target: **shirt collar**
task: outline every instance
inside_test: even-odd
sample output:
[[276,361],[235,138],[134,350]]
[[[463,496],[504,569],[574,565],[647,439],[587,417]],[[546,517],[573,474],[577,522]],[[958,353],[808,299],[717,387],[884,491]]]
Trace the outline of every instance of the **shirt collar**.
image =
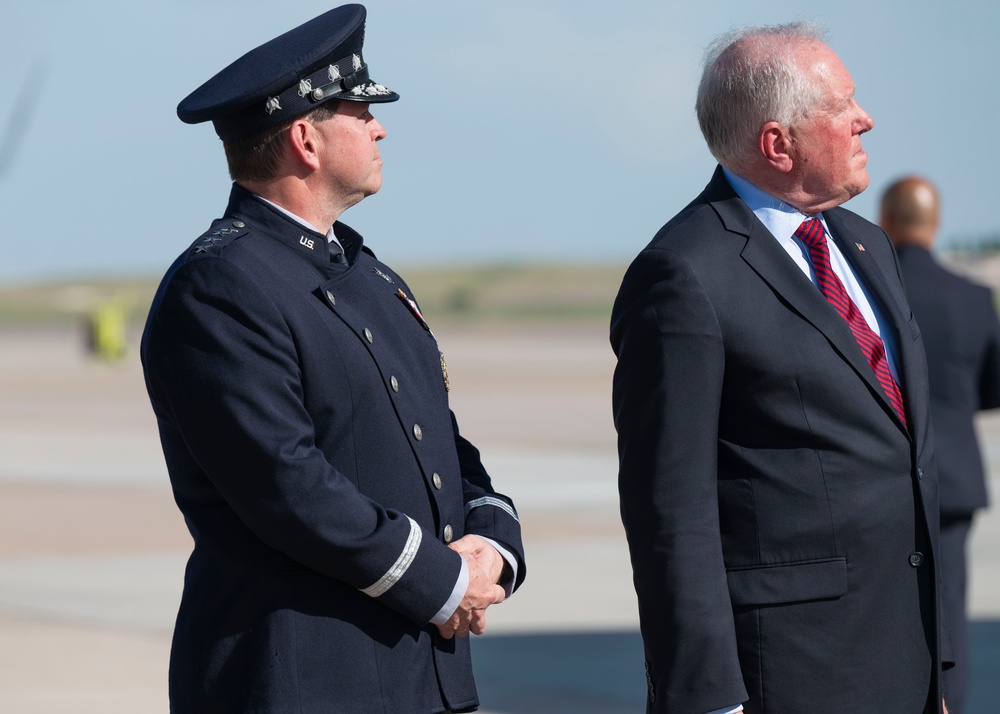
[[[767,193],[750,182],[722,166],[723,174],[732,188],[775,238],[781,241],[791,238],[804,220],[809,217],[783,201]],[[824,230],[830,232],[821,212],[815,216],[823,222]]]
[[[252,194],[255,198],[269,205],[302,226],[317,233],[322,233],[303,218],[275,203],[256,194]],[[331,226],[325,235],[328,242],[335,242],[340,245],[334,233],[333,226]]]

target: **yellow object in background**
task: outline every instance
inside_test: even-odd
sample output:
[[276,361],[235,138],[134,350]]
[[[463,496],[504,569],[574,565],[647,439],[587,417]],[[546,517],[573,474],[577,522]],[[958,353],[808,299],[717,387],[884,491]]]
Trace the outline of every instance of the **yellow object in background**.
[[95,310],[89,317],[87,338],[89,352],[98,358],[111,362],[116,362],[124,359],[128,352],[126,338],[126,312],[122,305],[116,301],[104,304]]

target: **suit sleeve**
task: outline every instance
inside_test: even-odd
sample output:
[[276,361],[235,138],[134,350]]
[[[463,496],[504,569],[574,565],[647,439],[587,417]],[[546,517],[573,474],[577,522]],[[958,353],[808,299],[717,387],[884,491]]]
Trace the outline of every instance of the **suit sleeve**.
[[491,480],[482,464],[478,449],[460,435],[456,420],[452,414],[452,421],[463,481],[463,497],[465,509],[465,532],[492,539],[507,549],[517,559],[517,571],[513,589],[517,589],[525,578],[526,569],[518,514],[511,499],[494,491]]
[[648,250],[629,268],[616,304],[612,322],[612,344],[618,357],[613,386],[614,420],[618,431],[620,508],[630,551],[645,651],[651,712],[706,712],[747,700],[739,664],[734,624],[722,553],[717,494],[718,425],[725,377],[725,358],[721,330],[714,309],[692,269],[679,257],[664,250]]
[[162,430],[175,431],[188,454],[172,458],[191,458],[219,495],[205,491],[204,499],[220,498],[263,543],[314,570],[347,583],[421,624],[428,622],[448,598],[461,570],[461,558],[402,512],[385,509],[359,492],[351,481],[334,469],[316,445],[314,426],[306,408],[295,341],[279,310],[250,278],[224,258],[193,259],[179,268],[155,306],[144,352],[149,389]]
[[1000,325],[994,305],[993,295],[991,291],[985,290],[987,298],[984,313],[984,327],[988,335],[980,373],[979,383],[980,401],[979,408],[984,410],[1000,408]]

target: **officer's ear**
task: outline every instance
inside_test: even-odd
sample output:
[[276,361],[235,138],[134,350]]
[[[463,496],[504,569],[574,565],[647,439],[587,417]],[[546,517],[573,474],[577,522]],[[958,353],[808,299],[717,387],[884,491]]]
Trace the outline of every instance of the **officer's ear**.
[[321,137],[314,124],[305,118],[292,120],[286,134],[286,140],[293,159],[298,163],[313,171],[317,170],[320,166],[319,153],[321,145]]

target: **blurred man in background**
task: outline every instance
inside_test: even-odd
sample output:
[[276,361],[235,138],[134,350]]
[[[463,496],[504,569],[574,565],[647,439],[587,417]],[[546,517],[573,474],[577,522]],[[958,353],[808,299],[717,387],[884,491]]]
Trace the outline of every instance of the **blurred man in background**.
[[930,404],[939,477],[941,520],[941,561],[945,609],[956,657],[956,667],[945,674],[945,698],[952,714],[963,713],[969,673],[969,650],[966,612],[966,549],[975,511],[988,505],[983,463],[974,427],[975,412],[1000,407],[1000,327],[991,291],[945,269],[931,254],[940,224],[938,190],[928,180],[913,175],[896,181],[882,194],[880,223],[896,246],[908,300],[923,337],[929,370]]

